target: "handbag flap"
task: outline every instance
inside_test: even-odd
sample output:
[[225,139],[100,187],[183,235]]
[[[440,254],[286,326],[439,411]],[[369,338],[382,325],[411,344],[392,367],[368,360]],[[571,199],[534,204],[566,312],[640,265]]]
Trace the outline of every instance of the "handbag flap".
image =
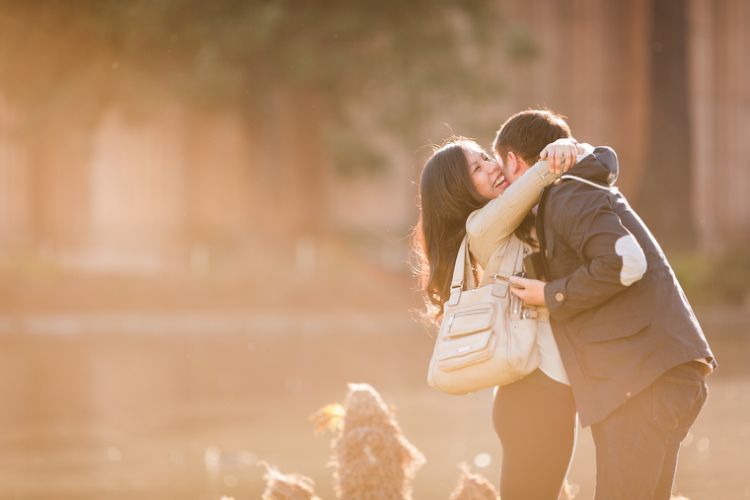
[[446,319],[447,325],[444,335],[445,338],[449,338],[463,336],[491,329],[494,318],[494,309],[493,304],[483,304],[471,308],[460,310],[450,313]]
[[436,347],[435,357],[440,368],[447,371],[457,369],[477,362],[487,358],[491,354],[489,348],[491,339],[493,334],[491,330],[486,331],[472,335],[467,335],[447,339],[440,341]]

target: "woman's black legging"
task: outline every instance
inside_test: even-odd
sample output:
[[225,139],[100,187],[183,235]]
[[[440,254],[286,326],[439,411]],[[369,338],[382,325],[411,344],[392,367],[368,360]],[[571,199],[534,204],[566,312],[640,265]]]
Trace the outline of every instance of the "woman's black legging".
[[500,388],[495,397],[493,412],[493,424],[502,444],[503,452],[500,489],[501,500],[557,500],[572,456],[576,434],[576,409],[571,388],[552,379],[538,369],[519,381]]

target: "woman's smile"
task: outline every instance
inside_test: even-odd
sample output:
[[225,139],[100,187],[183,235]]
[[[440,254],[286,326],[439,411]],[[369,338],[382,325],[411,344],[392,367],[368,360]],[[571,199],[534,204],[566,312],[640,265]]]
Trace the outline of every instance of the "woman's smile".
[[495,189],[502,187],[503,192],[509,185],[509,183],[507,180],[504,175],[500,174],[494,184]]
[[489,200],[493,199],[501,195],[505,190],[509,184],[498,162],[493,158],[488,155],[477,145],[471,143],[462,146],[467,162],[467,166],[472,183],[476,192],[482,199]]

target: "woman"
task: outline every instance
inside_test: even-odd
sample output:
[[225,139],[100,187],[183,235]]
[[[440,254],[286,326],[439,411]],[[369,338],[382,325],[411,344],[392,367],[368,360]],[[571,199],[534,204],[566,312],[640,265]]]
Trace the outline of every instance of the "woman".
[[[504,250],[512,238],[521,238],[526,253],[534,250],[533,221],[527,217],[545,187],[574,164],[578,148],[567,132],[561,139],[547,146],[539,156],[550,160],[537,163],[511,185],[509,181],[517,172],[504,171],[500,163],[486,154],[476,142],[463,138],[454,139],[435,151],[423,168],[420,184],[420,219],[415,231],[415,250],[420,259],[420,277],[426,303],[433,319],[438,320],[448,297],[453,268],[459,245],[467,233],[471,260],[487,272],[497,271],[485,268],[493,254]],[[557,499],[565,477],[573,450],[576,421],[574,400],[548,322],[539,322],[538,340],[542,361],[540,368],[519,381],[501,388],[496,394],[493,415],[494,425],[503,446],[503,461],[500,493],[503,500]]]

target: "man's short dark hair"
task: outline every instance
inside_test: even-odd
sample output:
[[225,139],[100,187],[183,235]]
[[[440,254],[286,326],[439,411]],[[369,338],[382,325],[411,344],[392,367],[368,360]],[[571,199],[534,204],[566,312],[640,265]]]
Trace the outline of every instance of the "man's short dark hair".
[[515,114],[506,121],[497,132],[492,146],[495,153],[505,160],[510,151],[521,157],[527,164],[531,165],[538,161],[540,153],[544,147],[558,139],[571,137],[571,131],[563,116],[546,109],[529,109]]

